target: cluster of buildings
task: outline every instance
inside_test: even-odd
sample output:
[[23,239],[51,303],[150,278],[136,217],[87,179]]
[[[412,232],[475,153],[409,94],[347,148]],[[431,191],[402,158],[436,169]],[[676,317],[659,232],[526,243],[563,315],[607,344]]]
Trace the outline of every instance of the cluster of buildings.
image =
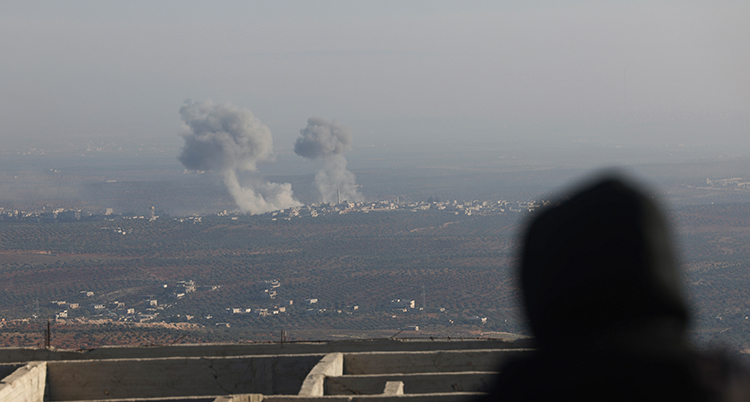
[[[407,312],[416,308],[416,300],[400,299],[394,299],[390,301],[390,305],[393,310],[401,312]],[[422,308],[419,309],[422,310]]]
[[53,222],[67,222],[83,220],[105,220],[100,218],[92,219],[93,215],[88,215],[77,209],[70,209],[58,208],[47,210],[29,212],[20,210],[10,209],[0,207],[0,220],[15,221]]
[[[225,308],[225,313],[234,315],[250,314],[262,317],[271,317],[289,313],[295,304],[294,300],[286,298],[280,297],[278,293],[281,283],[276,279],[270,280],[263,280],[258,283],[256,287],[256,304],[252,306],[236,307],[237,306]],[[329,309],[325,307],[320,307],[318,298],[308,298],[298,302],[294,310],[297,313],[312,315],[335,314],[348,314],[350,315],[359,310],[359,305],[348,305],[340,309]]]
[[[51,301],[54,317],[59,320],[79,318],[96,319],[106,319],[123,322],[185,322],[193,320],[199,313],[170,313],[170,309],[191,293],[198,291],[211,291],[220,289],[219,285],[208,286],[204,285],[200,286],[192,280],[161,285],[153,294],[144,295],[133,302],[111,301],[101,301],[93,291],[81,291],[73,302],[57,300]],[[290,307],[294,305],[294,300],[279,297],[278,293],[281,283],[276,279],[260,281],[255,288],[256,302],[248,306],[232,306],[224,308],[225,315],[251,315],[259,317],[271,317],[288,313]],[[317,308],[318,298],[304,299],[304,307],[299,311],[316,314],[328,311],[324,308]],[[203,320],[212,320],[215,316],[209,314],[199,316]],[[229,323],[216,323],[230,327]],[[359,306],[354,306],[351,311],[357,310]]]
[[[510,202],[505,200],[489,201],[474,200],[470,201],[442,201],[429,199],[421,202],[404,202],[388,200],[361,202],[349,202],[312,204],[270,212],[262,215],[273,220],[290,220],[295,218],[345,214],[350,213],[363,213],[404,210],[416,212],[433,210],[443,211],[457,215],[490,215],[511,212],[528,212],[545,205],[548,201],[522,201]],[[155,211],[154,207],[150,207],[150,212],[145,214],[117,213],[111,208],[92,213],[78,209],[50,208],[31,212],[0,207],[0,221],[63,222],[87,221],[142,220],[154,221],[162,217],[169,217],[164,211]],[[750,183],[741,182],[739,178],[714,181],[708,180],[710,186],[750,186]],[[202,217],[197,215],[172,218],[178,222],[198,223],[202,222]],[[217,216],[229,216],[234,220],[240,219],[229,212],[221,211]]]
[[[290,312],[290,308],[295,305],[294,300],[286,298],[280,297],[279,292],[281,285],[278,279],[271,279],[258,281],[255,292],[257,302],[254,306],[236,307],[229,307],[225,308],[225,312],[229,314],[253,314],[262,317],[276,316]],[[360,309],[358,305],[348,305],[344,308],[331,310],[324,307],[319,307],[319,302],[318,298],[308,298],[302,300],[300,308],[295,308],[296,312],[310,315],[333,314],[352,314]]]
[[379,211],[388,211],[405,210],[414,212],[427,211],[443,211],[457,215],[494,215],[509,212],[530,212],[546,204],[550,201],[522,201],[510,202],[505,200],[489,201],[481,201],[477,200],[469,201],[435,201],[431,200],[419,202],[378,201],[372,202],[351,202],[345,201],[337,204],[331,203],[313,204],[271,212],[264,215],[275,221],[280,219],[287,220],[303,217],[315,217],[336,214],[359,213],[367,213]]
[[188,321],[194,319],[193,315],[179,314],[169,315],[165,313],[177,300],[182,299],[187,295],[198,290],[210,291],[219,289],[220,285],[206,286],[198,286],[194,280],[179,281],[171,285],[166,283],[154,294],[145,295],[135,301],[129,303],[116,300],[112,301],[103,301],[97,298],[94,291],[81,291],[74,301],[51,300],[54,311],[54,317],[61,320],[74,318],[107,319],[114,321],[129,322],[174,321]]
[[706,183],[708,187],[730,187],[745,188],[750,188],[750,183],[744,179],[739,177],[734,178],[718,179],[711,180],[713,179],[706,178]]
[[294,300],[281,300],[281,298],[277,298],[279,289],[282,284],[276,279],[262,280],[258,283],[255,291],[256,297],[264,306],[260,307],[256,305],[252,307],[229,307],[225,308],[225,312],[229,314],[252,314],[263,317],[273,316],[286,313],[288,308],[294,304]]
[[[185,322],[195,322],[205,325],[229,327],[252,318],[279,317],[286,314],[319,316],[360,314],[360,305],[349,304],[343,307],[333,308],[321,306],[317,298],[309,298],[296,301],[280,296],[281,282],[277,279],[259,281],[251,290],[255,295],[255,301],[243,306],[236,305],[224,307],[224,312],[216,316],[199,311],[186,311],[184,304],[181,309],[174,308],[193,292],[218,290],[220,286],[200,286],[194,280],[178,281],[174,283],[160,285],[152,294],[142,295],[133,301],[102,300],[102,296],[92,291],[82,291],[70,301],[56,300],[51,301],[55,319],[59,320],[76,319],[104,320],[139,323],[164,322],[174,323]],[[422,304],[411,298],[389,300],[382,308],[394,318],[409,317],[413,319],[431,317],[428,321],[454,325],[453,319],[446,315],[434,316],[433,313],[447,313],[445,308],[436,308],[426,312]],[[471,316],[461,320],[466,324],[479,325],[487,323],[487,317]],[[402,331],[420,331],[420,324],[402,326]]]
[[52,208],[45,207],[40,211],[25,211],[0,207],[0,221],[19,221],[44,223],[86,221],[90,222],[101,221],[113,221],[119,219],[133,220],[137,219],[153,221],[157,220],[161,216],[169,216],[162,211],[156,212],[152,206],[150,213],[140,215],[132,213],[121,214],[117,213],[111,208],[106,208],[105,210],[93,213],[84,211],[80,209]]
[[[136,312],[134,308],[126,308],[125,303],[118,301],[101,302],[99,301],[77,300],[72,302],[58,300],[54,300],[50,302],[57,311],[54,316],[57,319],[63,319],[83,317],[94,317],[121,318],[114,320],[125,321],[132,321],[136,316]],[[91,298],[95,296],[95,293],[91,291],[80,291],[81,298]],[[129,316],[130,319],[124,319]]]
[[319,299],[305,299],[305,304],[306,306],[305,313],[309,315],[344,314],[349,315],[353,314],[359,310],[359,305],[348,305],[341,309],[336,309],[318,308],[316,305]]

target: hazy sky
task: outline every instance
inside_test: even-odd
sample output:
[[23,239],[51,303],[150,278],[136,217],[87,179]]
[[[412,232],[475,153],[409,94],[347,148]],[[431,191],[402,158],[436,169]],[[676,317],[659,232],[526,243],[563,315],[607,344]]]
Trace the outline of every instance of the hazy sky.
[[336,119],[352,127],[355,145],[393,141],[507,140],[556,138],[643,141],[661,138],[676,142],[734,141],[738,147],[750,147],[750,2],[559,1],[490,1],[486,2],[380,1],[364,2],[340,1],[229,2],[153,1],[3,1],[0,5],[0,135],[7,144],[35,144],[50,147],[59,142],[130,140],[181,145],[179,108],[186,99],[228,102],[251,111],[272,130],[276,149],[290,149],[309,117]]

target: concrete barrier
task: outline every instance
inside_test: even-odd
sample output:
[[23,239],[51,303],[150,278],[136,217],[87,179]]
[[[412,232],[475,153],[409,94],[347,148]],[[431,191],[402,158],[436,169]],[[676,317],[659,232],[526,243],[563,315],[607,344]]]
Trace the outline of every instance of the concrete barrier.
[[527,347],[528,341],[524,340],[513,342],[498,340],[429,340],[379,339],[377,340],[345,340],[313,342],[226,344],[181,345],[142,347],[105,347],[89,350],[63,350],[32,348],[0,348],[0,363],[23,363],[31,361],[53,361],[144,358],[179,357],[193,357],[210,356],[215,357],[272,355],[289,354],[324,354],[338,352],[346,353],[366,351],[415,351],[448,350],[497,349]]
[[45,383],[47,371],[47,362],[32,362],[24,366],[18,368],[11,374],[5,377],[0,382],[0,400],[6,402],[40,402],[44,401],[45,391]]
[[382,394],[378,395],[342,396],[324,396],[320,397],[298,396],[287,396],[281,395],[265,396],[262,402],[470,402],[485,394],[479,393],[464,392],[447,394],[443,393],[404,395],[386,395]]
[[262,402],[263,398],[263,394],[243,394],[241,395],[234,395],[222,396],[217,398],[212,401],[214,402]]
[[17,363],[15,364],[0,364],[0,379],[2,379],[10,375],[17,370],[17,369],[26,365],[25,363]]
[[325,395],[361,395],[380,394],[389,381],[403,381],[403,391],[407,394],[464,392],[488,392],[493,386],[497,373],[491,372],[461,372],[459,373],[429,373],[401,374],[397,373],[377,375],[351,375],[326,378],[325,387]]
[[401,381],[387,381],[383,391],[383,395],[394,396],[400,395],[404,395],[404,383]]
[[284,394],[293,395],[297,394],[306,376],[324,355],[283,355],[279,356],[246,356],[236,357],[128,359],[47,362],[47,389],[49,401],[126,399],[131,398],[155,398],[189,396],[215,396],[239,394]]
[[373,352],[347,353],[344,357],[344,375],[404,373],[414,373],[425,372],[429,373],[475,371],[495,372],[499,365],[520,353],[526,353],[528,349],[505,349],[501,350],[446,350],[423,352]]
[[306,377],[299,391],[298,395],[303,396],[312,396],[314,397],[325,395],[325,382],[327,377],[334,376],[341,376],[343,373],[343,365],[344,359],[342,353],[331,353],[322,358],[318,364],[312,369]]
[[216,396],[184,396],[180,397],[174,397],[152,398],[138,398],[112,399],[107,400],[105,399],[94,399],[83,401],[77,401],[80,402],[214,402],[220,397]]
[[[335,341],[327,343],[298,345],[278,354],[268,353],[287,344],[259,345],[255,348],[245,348],[251,345],[230,345],[229,350],[222,350],[223,345],[210,345],[193,349],[155,348],[161,353],[183,352],[190,355],[208,352],[231,354],[244,350],[263,351],[259,355],[225,356],[132,358],[154,348],[130,348],[131,358],[116,359],[103,359],[103,351],[90,360],[84,359],[86,352],[60,352],[78,354],[78,360],[38,362],[26,365],[0,363],[0,375],[8,374],[0,384],[0,400],[37,401],[82,401],[225,402],[388,401],[420,402],[425,401],[452,402],[469,401],[489,390],[494,382],[495,370],[502,362],[519,354],[527,353],[529,349],[481,349],[476,346],[494,346],[494,341],[462,341],[451,343],[449,349],[437,342],[420,341],[344,342]],[[319,350],[323,348],[344,349],[352,348],[357,352],[290,354],[290,350]],[[39,349],[38,353],[52,353],[57,351]],[[124,348],[114,354],[129,355]],[[369,351],[373,349],[398,349],[383,351]],[[29,349],[22,353],[37,353]],[[424,347],[437,349],[422,351]]]

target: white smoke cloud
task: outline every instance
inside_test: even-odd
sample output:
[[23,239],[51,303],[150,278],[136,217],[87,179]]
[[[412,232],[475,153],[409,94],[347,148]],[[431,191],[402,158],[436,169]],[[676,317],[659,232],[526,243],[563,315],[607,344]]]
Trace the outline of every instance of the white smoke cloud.
[[363,197],[356,189],[356,182],[355,175],[346,169],[347,161],[342,155],[333,155],[325,158],[323,168],[316,174],[315,178],[317,187],[324,202],[331,202],[336,201],[340,193],[340,198],[343,202],[345,200],[352,201],[362,201]]
[[349,128],[336,122],[318,118],[310,118],[306,127],[300,131],[301,137],[296,140],[294,148],[295,153],[306,158],[324,160],[324,166],[316,175],[315,182],[323,202],[335,202],[340,197],[341,201],[363,201],[364,197],[357,190],[355,175],[346,169],[347,162],[343,153],[351,149],[352,136]]
[[274,161],[271,130],[259,120],[248,110],[243,110],[227,103],[214,105],[210,100],[197,102],[187,100],[180,109],[180,114],[185,124],[185,129],[182,135],[186,143],[177,159],[187,168],[197,170],[212,170],[219,171],[226,187],[240,210],[246,213],[257,214],[302,205],[294,198],[290,183],[256,182],[249,186],[243,187],[238,180],[237,172],[255,172],[259,163],[269,163]]

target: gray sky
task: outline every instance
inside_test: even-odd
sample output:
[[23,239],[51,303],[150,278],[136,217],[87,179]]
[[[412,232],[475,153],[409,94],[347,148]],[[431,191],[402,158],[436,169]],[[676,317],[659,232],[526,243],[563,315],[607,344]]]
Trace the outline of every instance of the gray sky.
[[152,1],[3,1],[0,5],[0,136],[9,144],[53,146],[57,143],[130,140],[181,145],[179,108],[186,99],[228,102],[251,111],[272,130],[276,149],[290,149],[310,116],[335,119],[353,128],[355,146],[372,143],[464,140],[573,139],[645,142],[655,140],[692,143],[722,141],[749,147],[750,100],[750,1],[706,1],[702,2],[520,1],[457,2],[400,0],[363,2],[339,1],[230,2]]

